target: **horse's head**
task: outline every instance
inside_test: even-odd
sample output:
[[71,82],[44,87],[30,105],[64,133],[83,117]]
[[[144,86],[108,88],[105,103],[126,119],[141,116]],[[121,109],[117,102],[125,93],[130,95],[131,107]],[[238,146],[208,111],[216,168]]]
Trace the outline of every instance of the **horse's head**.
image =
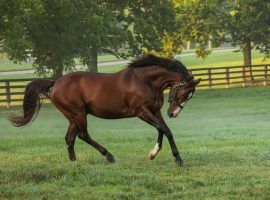
[[170,105],[168,109],[168,116],[171,117],[177,117],[180,112],[184,107],[187,102],[187,101],[191,99],[195,91],[195,87],[200,83],[201,79],[195,80],[193,76],[191,76],[190,80],[186,81],[182,81],[172,85],[169,94],[169,100]]

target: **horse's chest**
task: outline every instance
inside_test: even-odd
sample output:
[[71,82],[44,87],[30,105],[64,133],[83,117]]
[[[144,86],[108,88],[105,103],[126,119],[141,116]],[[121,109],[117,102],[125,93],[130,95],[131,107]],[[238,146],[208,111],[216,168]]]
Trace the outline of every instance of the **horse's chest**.
[[133,98],[132,98],[130,102],[130,107],[133,109],[131,110],[140,111],[141,108],[146,107],[150,110],[150,111],[155,112],[161,109],[161,108],[163,104],[163,98],[161,97],[141,97],[137,96]]
[[153,110],[160,110],[163,104],[163,98],[158,98],[154,99],[150,105],[151,106]]

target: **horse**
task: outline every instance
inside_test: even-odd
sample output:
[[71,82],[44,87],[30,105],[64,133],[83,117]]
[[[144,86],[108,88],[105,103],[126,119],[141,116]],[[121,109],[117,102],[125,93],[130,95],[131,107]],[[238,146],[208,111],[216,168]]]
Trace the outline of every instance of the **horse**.
[[170,105],[168,109],[168,113],[169,117],[176,117],[183,108],[186,102],[191,98],[195,91],[195,87],[201,80],[195,80],[192,75],[180,61],[159,57],[150,54],[146,54],[128,64],[126,68],[115,73],[106,73],[74,72],[63,76],[57,80],[45,79],[37,79],[30,82],[26,87],[23,102],[23,114],[10,116],[9,119],[14,126],[20,127],[25,126],[36,118],[41,107],[41,98],[45,96],[49,98],[56,108],[66,117],[69,122],[69,126],[65,138],[70,160],[75,162],[76,158],[74,148],[76,136],[77,137],[90,145],[100,152],[111,163],[115,162],[114,156],[104,147],[91,138],[87,129],[87,115],[90,114],[100,118],[109,119],[115,119],[136,117],[156,128],[158,135],[156,144],[149,154],[150,159],[154,159],[162,147],[163,136],[165,135],[169,142],[173,156],[177,165],[182,166],[183,162],[176,145],[171,131],[164,121],[161,111],[164,101],[164,90],[171,87],[169,98]]

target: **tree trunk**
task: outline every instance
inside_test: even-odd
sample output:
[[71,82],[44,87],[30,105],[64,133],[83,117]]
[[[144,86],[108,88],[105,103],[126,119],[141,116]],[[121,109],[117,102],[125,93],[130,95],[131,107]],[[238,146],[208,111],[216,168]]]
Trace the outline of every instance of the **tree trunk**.
[[58,66],[60,67],[56,67],[53,71],[53,73],[52,78],[57,79],[61,77],[62,75],[63,77],[63,66]]
[[245,75],[247,80],[253,80],[251,68],[252,63],[251,58],[251,42],[250,40],[246,40],[244,44],[243,51],[244,61],[245,71]]
[[190,50],[190,41],[188,41],[187,44],[187,48],[185,49]]
[[93,48],[94,49],[91,49],[89,53],[89,57],[87,58],[86,65],[87,65],[88,71],[93,72],[98,72],[97,63],[98,53],[97,49]]

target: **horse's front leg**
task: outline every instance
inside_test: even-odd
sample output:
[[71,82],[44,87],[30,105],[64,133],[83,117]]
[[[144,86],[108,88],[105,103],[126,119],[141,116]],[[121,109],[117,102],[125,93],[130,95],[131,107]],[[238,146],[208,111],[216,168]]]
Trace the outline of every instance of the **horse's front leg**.
[[176,165],[177,164],[181,166],[183,165],[183,161],[181,157],[180,156],[179,152],[175,143],[174,140],[173,136],[170,130],[164,121],[159,119],[159,118],[154,115],[146,108],[142,108],[138,115],[138,117],[149,124],[153,126],[160,132],[164,133],[168,140],[172,151],[172,153],[175,158]]
[[[149,157],[152,161],[155,158],[158,153],[162,148],[163,136],[164,135],[163,131],[159,130],[158,131],[158,138],[156,143],[153,149],[152,148],[149,153]],[[165,123],[161,113],[160,110],[155,116],[161,121]]]

